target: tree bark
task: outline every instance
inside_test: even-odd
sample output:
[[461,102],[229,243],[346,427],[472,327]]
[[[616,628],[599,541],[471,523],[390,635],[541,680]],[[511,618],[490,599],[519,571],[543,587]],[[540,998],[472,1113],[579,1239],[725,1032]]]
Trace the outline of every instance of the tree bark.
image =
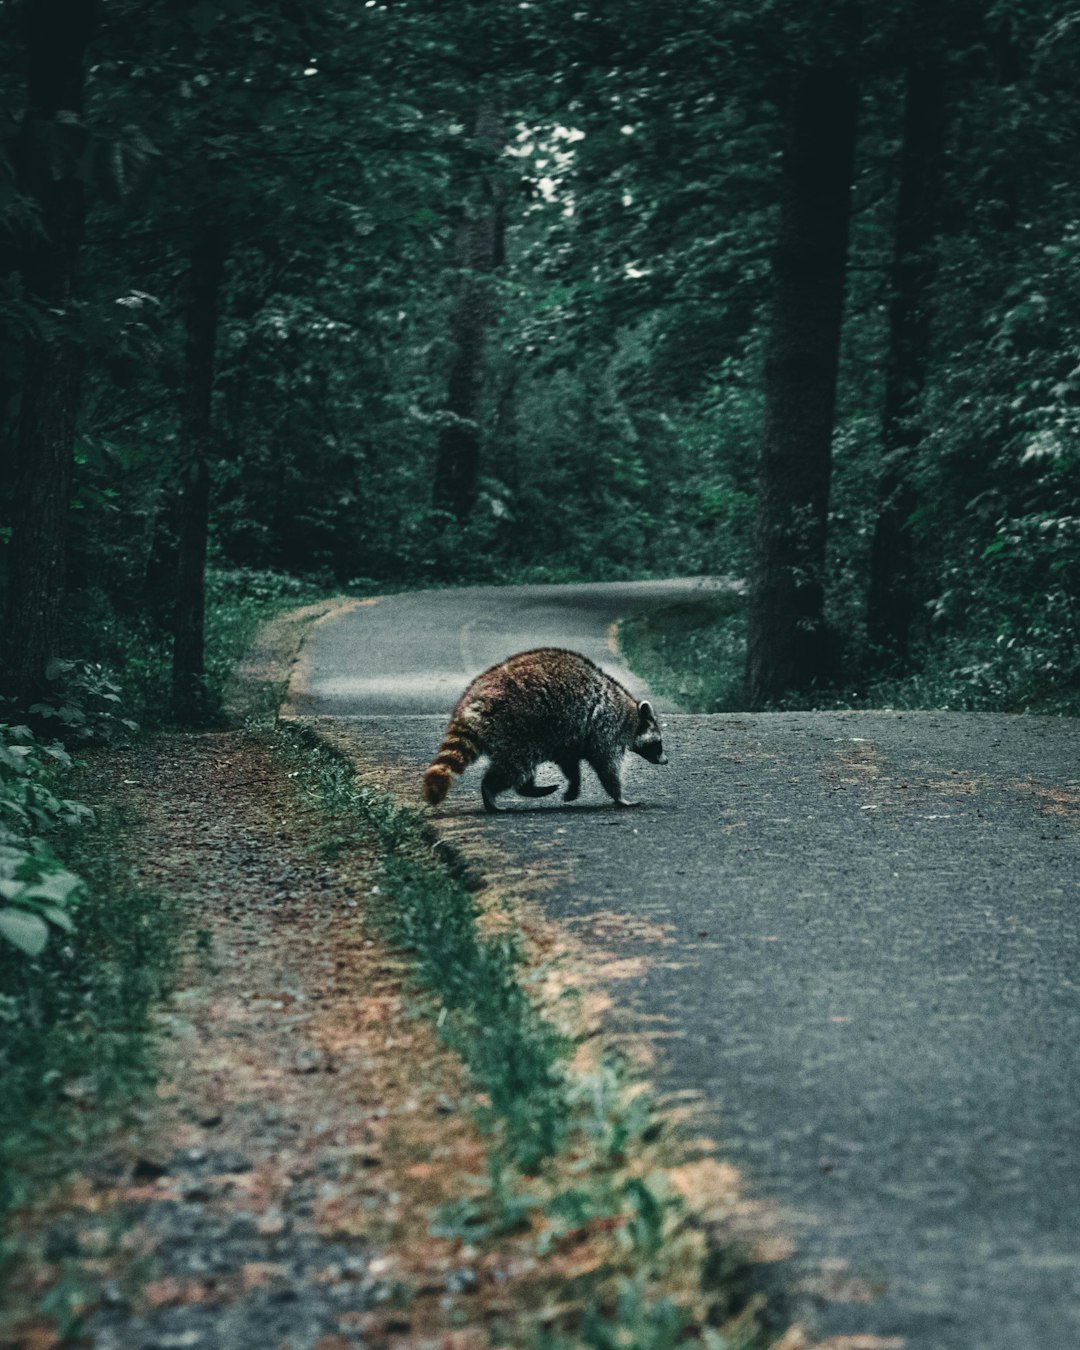
[[[480,433],[477,421],[484,380],[484,349],[486,333],[496,315],[493,276],[504,257],[504,216],[497,188],[490,173],[481,177],[480,201],[467,211],[458,231],[458,256],[462,274],[451,322],[452,355],[445,409],[453,418],[441,431],[437,449],[433,500],[437,508],[453,513],[460,522],[466,520],[477,500],[480,459]],[[494,106],[485,105],[478,115],[474,139],[494,156],[502,144],[502,120]]]
[[86,50],[96,30],[97,7],[88,0],[37,0],[23,8],[28,60],[27,108],[15,150],[21,188],[36,205],[40,231],[23,249],[20,265],[25,291],[40,314],[40,328],[26,340],[19,419],[14,440],[11,543],[9,557],[4,686],[23,706],[45,693],[47,662],[59,654],[75,429],[81,385],[82,352],[76,329],[76,274],[85,221],[85,199],[77,167],[85,136],[80,119],[83,112]]
[[829,662],[824,616],[824,578],[832,439],[847,258],[857,114],[857,91],[853,79],[837,69],[808,69],[796,75],[789,93],[782,164],[778,242],[773,265],[774,298],[765,374],[766,405],[748,611],[748,637],[745,688],[749,705],[756,708],[790,690],[802,688],[825,676]]
[[913,58],[907,69],[904,127],[892,273],[892,290],[882,436],[883,466],[879,490],[879,507],[872,547],[867,613],[867,635],[885,665],[903,665],[907,660],[916,601],[913,551],[908,522],[918,502],[911,478],[912,462],[924,435],[917,415],[926,377],[931,326],[930,293],[936,270],[934,242],[942,183],[942,155],[945,131],[945,70],[940,56]]
[[183,474],[178,513],[178,549],[172,678],[173,714],[182,722],[196,724],[204,721],[208,713],[204,675],[205,581],[210,499],[210,455],[212,432],[212,401],[216,344],[225,256],[225,237],[222,225],[212,220],[200,225],[192,251],[188,282],[183,400],[181,410],[181,446]]

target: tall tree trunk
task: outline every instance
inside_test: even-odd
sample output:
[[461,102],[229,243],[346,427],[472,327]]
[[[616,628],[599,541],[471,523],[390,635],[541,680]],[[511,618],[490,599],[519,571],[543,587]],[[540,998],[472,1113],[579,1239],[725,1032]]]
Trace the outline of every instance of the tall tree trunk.
[[188,284],[183,400],[181,411],[181,449],[183,460],[183,478],[179,504],[177,585],[174,618],[174,648],[172,674],[173,713],[183,722],[197,723],[205,719],[207,712],[204,667],[205,571],[207,552],[210,494],[210,456],[215,353],[225,255],[225,237],[222,225],[212,220],[200,226],[191,256]]
[[824,575],[832,440],[849,231],[857,112],[857,89],[848,75],[832,68],[800,71],[790,89],[785,149],[782,156],[779,236],[773,267],[774,299],[765,375],[766,403],[748,613],[746,698],[756,708],[787,691],[806,686],[827,673],[828,657],[824,618]]
[[13,454],[12,533],[9,560],[4,687],[25,705],[44,692],[46,663],[59,652],[75,428],[81,384],[82,354],[75,327],[75,294],[77,263],[84,230],[85,202],[77,167],[85,136],[80,119],[83,111],[86,51],[96,29],[96,6],[88,0],[38,0],[23,7],[28,59],[28,107],[15,149],[21,186],[37,207],[40,231],[23,250],[21,268],[25,290],[40,312],[42,328],[26,340],[21,403]]
[[[480,435],[477,420],[483,387],[485,335],[495,316],[493,276],[504,257],[504,215],[496,185],[490,173],[481,178],[479,202],[469,208],[459,228],[457,244],[461,281],[451,321],[452,357],[445,408],[453,417],[440,434],[437,451],[433,499],[436,506],[465,521],[477,499],[480,456]],[[485,103],[477,117],[475,140],[494,156],[502,145],[502,120],[494,106]]]
[[886,665],[906,663],[916,599],[913,549],[907,524],[918,502],[911,478],[912,461],[924,434],[917,415],[926,376],[931,323],[930,292],[936,269],[934,239],[941,188],[942,153],[945,131],[945,70],[940,56],[914,58],[908,65],[900,183],[897,204],[883,426],[883,466],[879,492],[879,510],[873,539],[867,614],[868,636]]

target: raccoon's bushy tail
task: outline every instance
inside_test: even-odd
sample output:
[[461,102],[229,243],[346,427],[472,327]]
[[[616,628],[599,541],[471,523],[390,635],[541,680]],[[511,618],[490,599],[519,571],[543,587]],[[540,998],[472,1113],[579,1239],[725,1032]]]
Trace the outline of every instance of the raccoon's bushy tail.
[[480,757],[482,752],[470,730],[459,722],[451,722],[438,752],[423,778],[422,790],[425,801],[432,806],[440,804],[449,792],[454,774],[460,774]]

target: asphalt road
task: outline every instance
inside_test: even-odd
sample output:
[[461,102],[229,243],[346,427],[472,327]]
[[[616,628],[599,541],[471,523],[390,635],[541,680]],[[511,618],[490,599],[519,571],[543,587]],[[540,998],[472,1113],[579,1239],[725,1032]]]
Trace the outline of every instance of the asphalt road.
[[[545,873],[544,906],[609,959],[641,958],[640,977],[617,984],[613,1028],[652,1038],[661,1088],[697,1095],[723,1154],[742,1168],[753,1190],[777,1203],[797,1244],[796,1267],[817,1299],[821,1333],[877,1336],[909,1350],[1078,1350],[1080,1337],[1080,722],[980,714],[875,712],[666,717],[667,768],[630,760],[627,792],[643,804],[634,812],[615,811],[588,772],[581,802],[523,801],[497,818],[482,815],[476,768],[458,783],[442,810],[457,829],[496,844],[512,865]],[[554,643],[579,648],[626,679],[607,645],[612,618],[681,597],[692,582],[648,586],[482,589],[388,597],[317,627],[292,698],[299,713],[345,719],[358,745],[421,771],[437,746],[448,708],[477,669],[526,646]]]

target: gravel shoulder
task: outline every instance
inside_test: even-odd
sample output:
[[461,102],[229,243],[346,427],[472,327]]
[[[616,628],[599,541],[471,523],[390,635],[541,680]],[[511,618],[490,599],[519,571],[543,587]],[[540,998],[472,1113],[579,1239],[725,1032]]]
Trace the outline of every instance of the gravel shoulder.
[[364,897],[374,883],[355,854],[341,865],[318,859],[316,823],[285,772],[256,740],[240,732],[154,740],[103,760],[91,784],[100,803],[120,801],[139,822],[125,843],[142,886],[167,889],[193,912],[178,985],[159,1017],[163,1075],[154,1098],[134,1107],[129,1126],[81,1161],[69,1182],[20,1223],[26,1255],[12,1291],[24,1308],[9,1311],[0,1345],[34,1348],[60,1344],[54,1319],[34,1317],[32,1308],[51,1292],[50,1309],[67,1308],[79,1343],[99,1350],[286,1346],[328,1349],[435,1332],[453,1321],[454,1304],[496,1276],[471,1267],[459,1244],[430,1238],[431,1208],[469,1192],[468,1177],[483,1171],[484,1147],[470,1116],[473,1101],[457,1060],[437,1041],[405,992],[405,969],[364,930]]

